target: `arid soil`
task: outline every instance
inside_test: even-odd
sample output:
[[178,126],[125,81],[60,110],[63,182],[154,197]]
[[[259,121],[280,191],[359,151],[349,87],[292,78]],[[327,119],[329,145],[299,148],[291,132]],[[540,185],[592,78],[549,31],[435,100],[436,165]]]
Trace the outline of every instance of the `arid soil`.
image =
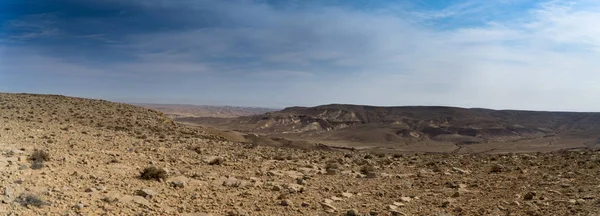
[[[314,149],[282,148],[235,142],[218,134],[198,128],[175,124],[163,114],[145,108],[102,101],[48,95],[0,94],[0,163],[1,169],[0,214],[11,215],[440,215],[600,215],[600,151],[593,150],[563,151],[549,153],[507,154],[384,154],[359,151],[339,151]],[[150,166],[166,172],[155,175],[156,179],[142,179],[140,173]]]

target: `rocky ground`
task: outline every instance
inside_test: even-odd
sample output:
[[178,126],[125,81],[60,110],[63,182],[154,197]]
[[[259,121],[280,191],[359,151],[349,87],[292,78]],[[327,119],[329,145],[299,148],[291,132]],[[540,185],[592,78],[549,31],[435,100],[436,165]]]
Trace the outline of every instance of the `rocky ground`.
[[[490,155],[486,154],[411,154],[393,155],[352,152],[278,148],[230,142],[223,138],[194,128],[176,125],[160,113],[135,106],[92,100],[55,96],[15,94],[0,94],[0,183],[0,213],[10,215],[363,215],[600,215],[600,151],[585,150],[568,152]],[[142,179],[140,174],[146,167],[154,167],[167,172],[155,179]]]

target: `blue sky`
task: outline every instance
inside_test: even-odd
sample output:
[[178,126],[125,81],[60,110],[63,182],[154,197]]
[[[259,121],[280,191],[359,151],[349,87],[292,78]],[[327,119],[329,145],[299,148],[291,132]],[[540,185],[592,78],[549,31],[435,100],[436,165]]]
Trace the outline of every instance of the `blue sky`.
[[5,0],[0,3],[0,91],[61,94],[130,102],[172,103],[277,107],[300,105],[309,106],[333,103],[381,105],[441,105],[511,109],[600,111],[600,25],[600,2],[589,0],[561,1],[500,0],[492,1],[468,0],[362,1],[206,0]]

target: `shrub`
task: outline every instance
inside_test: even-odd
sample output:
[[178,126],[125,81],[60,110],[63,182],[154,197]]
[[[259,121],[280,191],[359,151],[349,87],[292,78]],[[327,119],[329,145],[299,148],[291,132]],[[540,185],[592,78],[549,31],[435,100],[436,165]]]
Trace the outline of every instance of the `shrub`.
[[39,208],[44,206],[45,205],[50,205],[39,196],[34,194],[26,193],[22,193],[17,199],[16,201],[22,205],[26,207],[34,206]]
[[150,180],[157,180],[157,181],[166,179],[168,176],[167,171],[161,168],[157,168],[157,167],[152,166],[146,168],[140,173],[140,177],[141,179]]
[[49,161],[50,159],[50,155],[47,151],[43,150],[35,149],[31,155],[30,155],[28,159],[31,161],[36,162],[42,162]]
[[31,169],[37,170],[41,169],[45,166],[43,161],[33,161],[31,165]]

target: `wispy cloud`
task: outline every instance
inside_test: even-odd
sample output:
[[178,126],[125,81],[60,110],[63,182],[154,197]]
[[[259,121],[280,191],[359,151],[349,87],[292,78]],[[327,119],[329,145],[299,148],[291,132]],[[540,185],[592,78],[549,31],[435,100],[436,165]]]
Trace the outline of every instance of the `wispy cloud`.
[[[342,4],[323,6],[317,3],[281,6],[257,1],[185,1],[171,2],[157,1],[95,1],[70,5],[85,12],[59,13],[42,22],[27,15],[23,19],[8,21],[12,37],[24,39],[21,44],[0,45],[0,49],[14,54],[0,62],[0,73],[51,74],[68,86],[72,76],[111,80],[113,93],[103,95],[112,98],[121,90],[129,98],[146,97],[144,89],[157,89],[157,83],[163,79],[161,98],[191,98],[199,103],[217,98],[223,103],[258,106],[313,105],[325,103],[351,103],[389,105],[435,104],[500,108],[594,110],[600,105],[592,96],[600,94],[600,88],[594,80],[600,80],[600,75],[594,71],[600,66],[600,30],[594,27],[600,16],[600,4],[595,1],[542,1],[535,3],[523,0],[497,1],[465,1],[440,7],[424,7],[420,5],[387,5],[378,9],[363,9]],[[42,87],[39,91],[58,91],[61,87]],[[18,79],[25,84],[33,84],[32,80]],[[135,82],[135,88],[120,86]],[[195,93],[209,91],[214,95]]]

